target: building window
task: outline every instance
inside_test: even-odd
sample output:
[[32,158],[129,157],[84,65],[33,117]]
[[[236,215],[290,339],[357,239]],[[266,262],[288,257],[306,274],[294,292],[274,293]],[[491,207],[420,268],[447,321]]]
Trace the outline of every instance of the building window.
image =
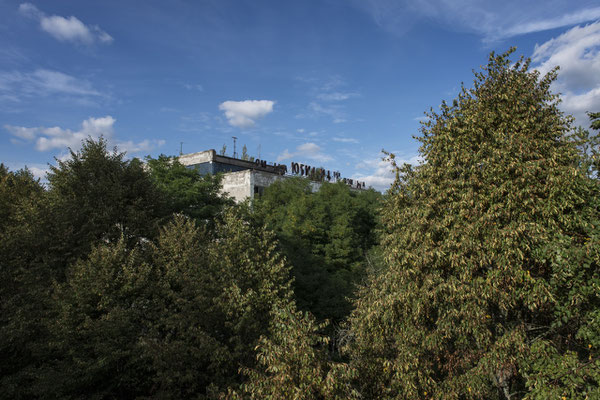
[[254,186],[254,194],[255,198],[257,196],[259,197],[263,195],[265,187],[259,186]]

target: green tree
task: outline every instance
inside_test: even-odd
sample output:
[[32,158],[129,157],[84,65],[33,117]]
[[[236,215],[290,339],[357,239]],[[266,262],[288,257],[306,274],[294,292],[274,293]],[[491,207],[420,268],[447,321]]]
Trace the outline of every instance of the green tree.
[[294,280],[294,290],[298,306],[301,310],[310,311],[320,320],[329,319],[336,323],[340,322],[350,311],[351,305],[349,298],[353,296],[355,286],[364,276],[367,252],[376,244],[376,215],[380,194],[372,190],[356,192],[350,190],[348,186],[342,183],[332,184],[324,183],[317,192],[312,193],[309,180],[295,178],[277,182],[266,189],[264,195],[254,203],[255,216],[275,232],[282,245],[282,250],[291,262]]
[[270,335],[262,337],[259,343],[257,356],[258,364],[255,368],[245,368],[241,371],[248,376],[248,381],[242,384],[239,392],[230,391],[227,398],[232,399],[248,398],[253,399],[345,399],[359,398],[358,393],[347,383],[354,377],[344,364],[330,361],[327,349],[330,340],[321,333],[325,328],[324,324],[317,324],[310,314],[297,311],[292,303],[284,307],[277,307],[272,311]]
[[125,160],[125,153],[118,152],[116,148],[110,153],[107,149],[107,141],[101,137],[97,142],[89,138],[84,140],[80,151],[70,151],[70,157],[66,160],[57,160],[57,166],[51,166],[48,175],[50,214],[53,229],[46,233],[58,239],[49,251],[56,255],[58,267],[63,268],[90,252],[93,244],[99,241],[117,241],[122,236],[130,246],[141,240],[155,237],[162,219],[165,215],[165,198],[155,185],[139,159]]
[[242,150],[242,154],[241,159],[244,160],[250,160],[250,158],[247,152],[247,147],[244,143]]
[[600,112],[594,112],[596,113],[589,112],[588,115],[590,117],[591,123],[591,128],[595,130],[600,130]]
[[0,365],[0,398],[5,399],[31,398],[31,386],[36,382],[36,368],[45,352],[44,342],[49,338],[44,323],[49,305],[51,287],[54,271],[46,266],[44,261],[47,247],[51,239],[45,235],[48,228],[46,221],[45,192],[42,186],[28,170],[10,171],[0,163],[0,357],[2,361]]
[[0,396],[29,398],[44,392],[48,387],[41,387],[39,377],[47,372],[47,362],[57,356],[49,345],[50,341],[48,327],[56,316],[52,306],[53,282],[63,283],[68,266],[80,258],[85,258],[97,243],[117,242],[122,236],[130,247],[155,237],[165,213],[165,200],[162,192],[158,191],[139,160],[125,160],[123,154],[116,151],[108,153],[104,138],[97,141],[86,139],[80,152],[71,152],[69,160],[59,161],[49,174],[47,191],[27,172],[8,173],[4,167],[0,168],[2,177],[0,199],[4,219],[0,223],[0,262],[2,277],[2,349],[3,355],[2,381],[4,390]]
[[255,349],[260,336],[267,333],[272,308],[290,301],[289,272],[269,233],[248,223],[232,208],[225,213],[213,232],[208,232],[183,216],[179,216],[162,231],[156,244],[140,243],[131,250],[124,240],[97,246],[87,259],[78,261],[69,271],[67,282],[57,290],[58,318],[53,325],[55,360],[44,377],[48,382],[56,382],[47,397],[128,398],[142,397],[167,398],[213,397],[229,386],[241,382],[236,373],[241,365],[253,366],[255,362]]
[[581,169],[589,178],[599,178],[600,164],[600,135],[590,135],[589,131],[581,127],[577,127],[568,138],[576,145],[580,155],[578,162]]
[[223,146],[219,152],[219,153],[221,156],[225,156],[226,154],[227,147],[224,143]]
[[500,55],[492,54],[482,72],[476,72],[473,88],[464,88],[452,105],[442,103],[439,113],[431,111],[422,131],[420,152],[425,162],[415,168],[397,167],[398,176],[384,205],[382,218],[385,232],[382,241],[387,267],[362,288],[351,318],[352,338],[346,350],[358,372],[357,384],[364,398],[508,399],[599,398],[600,365],[598,349],[600,345],[600,241],[597,185],[579,169],[577,149],[568,138],[571,121],[557,109],[558,97],[548,89],[556,77],[555,70],[543,77],[529,70],[529,60],[509,61],[511,51]]
[[198,220],[211,221],[218,215],[224,206],[233,202],[220,194],[221,184],[221,175],[202,175],[195,169],[188,168],[183,165],[174,157],[161,155],[156,159],[147,156],[146,161],[149,168],[149,172],[154,184],[166,197],[166,214],[182,213]]

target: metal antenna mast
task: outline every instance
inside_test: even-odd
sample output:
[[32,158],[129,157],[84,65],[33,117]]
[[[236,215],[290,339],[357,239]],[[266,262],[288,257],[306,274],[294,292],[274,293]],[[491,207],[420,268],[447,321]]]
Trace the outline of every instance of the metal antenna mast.
[[185,142],[180,142],[180,150],[179,154],[182,155],[183,154],[182,149],[183,143]]
[[236,146],[236,142],[237,138],[238,137],[232,136],[234,143],[234,145],[233,158],[237,158]]

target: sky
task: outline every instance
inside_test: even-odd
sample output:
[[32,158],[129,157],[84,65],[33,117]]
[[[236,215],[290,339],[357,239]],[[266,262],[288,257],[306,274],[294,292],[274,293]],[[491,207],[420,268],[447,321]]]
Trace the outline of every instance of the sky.
[[585,111],[600,111],[600,1],[428,0],[304,0],[300,1],[258,0],[146,1],[142,2],[71,0],[29,2],[0,0],[0,161],[13,170],[26,167],[43,180],[49,165],[79,149],[83,139],[103,137],[130,157],[173,155],[227,147],[227,155],[232,155],[235,136],[238,156],[245,145],[250,156],[288,165],[293,161],[340,172],[342,176],[362,181],[383,192],[394,179],[388,163],[382,160],[382,150],[394,153],[400,162],[418,163],[418,131],[425,112],[457,97],[462,81],[468,87],[473,83],[473,71],[486,64],[489,54],[517,46],[513,59],[523,56],[532,58],[532,66],[544,74],[559,65],[559,78],[551,88],[562,96],[561,110],[575,117],[575,125],[590,126]]

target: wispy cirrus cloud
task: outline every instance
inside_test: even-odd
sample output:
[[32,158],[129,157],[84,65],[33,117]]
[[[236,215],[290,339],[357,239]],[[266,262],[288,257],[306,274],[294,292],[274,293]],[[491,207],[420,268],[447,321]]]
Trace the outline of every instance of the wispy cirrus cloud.
[[126,141],[119,140],[115,138],[114,125],[116,121],[111,115],[97,118],[91,117],[82,122],[80,129],[73,130],[56,126],[52,127],[28,127],[8,125],[3,126],[13,137],[12,142],[16,144],[21,143],[33,143],[36,150],[43,152],[54,150],[64,151],[68,148],[75,150],[80,148],[83,140],[87,138],[97,139],[101,137],[106,138],[111,146],[116,146],[122,151],[133,153],[146,152],[165,144],[165,140],[144,140],[140,142],[135,142],[130,140]]
[[92,84],[86,80],[77,78],[62,72],[44,69],[39,69],[30,72],[10,71],[0,71],[0,99],[18,102],[26,98],[37,97],[43,97],[53,95],[63,95],[81,98],[100,98],[106,96],[94,88]]
[[354,138],[340,137],[333,137],[332,140],[336,142],[345,143],[351,143],[356,144],[360,142],[358,140]]
[[566,112],[573,115],[576,119],[576,124],[588,127],[590,122],[585,112],[595,112],[600,110],[600,21],[583,26],[577,26],[555,38],[536,46],[532,58],[535,67],[541,74],[545,74],[557,66],[560,67],[557,81],[554,82],[552,89],[561,93],[562,102],[560,106]]
[[489,43],[519,35],[548,30],[593,21],[600,18],[600,6],[595,2],[590,1],[572,2],[545,1],[537,0],[524,2],[519,0],[508,0],[501,2],[490,0],[461,0],[457,1],[431,0],[412,1],[408,0],[373,0],[369,1],[353,0],[352,4],[370,15],[376,24],[387,31],[399,35],[404,34],[414,26],[428,20],[432,20],[450,30],[472,32],[481,36],[483,41]]
[[350,99],[360,97],[360,93],[355,90],[348,90],[348,84],[340,75],[333,75],[326,78],[321,78],[310,76],[300,76],[295,79],[307,86],[307,92],[311,99],[306,107],[306,110],[296,115],[296,118],[317,118],[323,116],[329,116],[333,123],[342,123],[347,121],[344,102]]
[[34,5],[30,3],[22,3],[19,7],[19,12],[23,15],[32,19],[39,21],[41,29],[59,41],[79,43],[90,45],[97,42],[107,44],[113,42],[113,37],[95,25],[87,25],[74,16],[64,17],[56,15],[48,16]]
[[319,162],[325,162],[330,161],[334,158],[324,153],[322,148],[318,145],[312,142],[308,142],[301,145],[297,146],[295,152],[290,152],[287,148],[278,156],[276,161],[279,162],[290,159],[294,158],[299,159],[306,159]]
[[257,120],[272,112],[275,102],[270,100],[246,100],[242,101],[225,101],[219,105],[219,109],[224,112],[226,118],[231,126],[242,128],[248,128],[254,126]]

